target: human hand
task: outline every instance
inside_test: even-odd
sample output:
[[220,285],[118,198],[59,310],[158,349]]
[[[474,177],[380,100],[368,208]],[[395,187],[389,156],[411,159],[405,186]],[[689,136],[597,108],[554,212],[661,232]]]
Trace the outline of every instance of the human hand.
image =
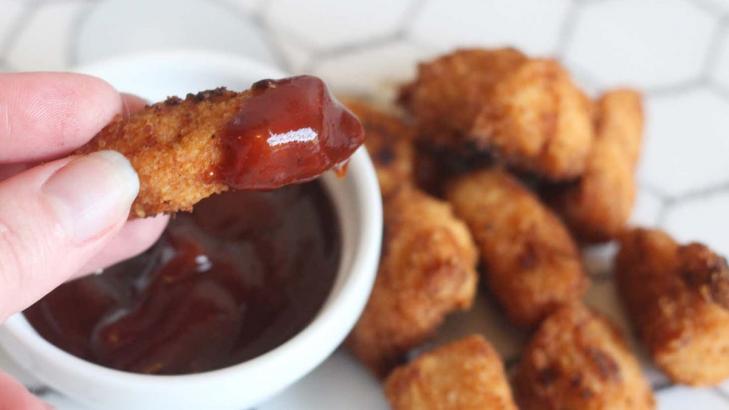
[[[102,80],[83,75],[59,73],[0,74],[0,323],[14,313],[21,311],[67,280],[102,268],[132,256],[146,249],[159,237],[167,222],[166,217],[127,221],[130,207],[138,192],[139,181],[132,167],[124,157],[114,151],[104,151],[82,156],[64,157],[90,139],[118,113],[125,115],[145,104],[139,98],[120,94]],[[0,373],[0,409],[29,410],[48,408],[46,404],[33,397],[24,387],[7,376]]]

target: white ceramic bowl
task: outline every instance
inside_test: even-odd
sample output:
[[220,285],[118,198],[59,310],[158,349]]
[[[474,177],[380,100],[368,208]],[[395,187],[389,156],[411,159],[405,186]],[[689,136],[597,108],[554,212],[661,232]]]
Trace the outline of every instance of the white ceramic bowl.
[[[361,312],[370,292],[376,271],[382,232],[382,213],[379,189],[372,164],[362,147],[352,158],[345,179],[326,174],[322,179],[336,207],[342,231],[343,251],[337,278],[331,293],[313,322],[289,341],[267,353],[243,363],[218,370],[195,374],[174,376],[142,375],[110,369],[82,360],[59,349],[42,338],[34,331],[21,313],[11,317],[0,330],[0,342],[18,364],[45,383],[94,409],[243,409],[261,402],[303,377],[333,352],[350,330]],[[245,59],[218,54],[185,51],[168,53],[146,54],[114,59],[84,67],[77,70],[104,78],[120,90],[137,94],[154,102],[170,95],[183,95],[188,92],[223,86],[238,90],[248,88],[255,80],[285,76],[281,71]]]

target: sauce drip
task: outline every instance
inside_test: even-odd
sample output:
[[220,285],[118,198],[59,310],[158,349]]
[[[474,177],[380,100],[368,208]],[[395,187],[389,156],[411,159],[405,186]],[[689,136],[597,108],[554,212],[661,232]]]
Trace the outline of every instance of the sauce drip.
[[319,183],[311,182],[267,192],[229,192],[208,198],[197,205],[192,214],[177,214],[159,241],[148,252],[107,269],[103,274],[84,277],[63,285],[26,310],[25,314],[33,327],[47,340],[74,355],[105,366],[133,372],[157,374],[184,374],[216,369],[241,362],[269,351],[292,337],[313,320],[333,286],[340,259],[340,235],[335,210]]
[[237,189],[273,189],[287,184],[311,180],[330,168],[341,167],[357,148],[363,143],[365,134],[362,126],[354,115],[332,97],[323,81],[314,76],[298,76],[279,80],[260,80],[251,87],[252,96],[247,100],[224,129],[221,138],[223,149],[223,160],[215,174],[227,185]]

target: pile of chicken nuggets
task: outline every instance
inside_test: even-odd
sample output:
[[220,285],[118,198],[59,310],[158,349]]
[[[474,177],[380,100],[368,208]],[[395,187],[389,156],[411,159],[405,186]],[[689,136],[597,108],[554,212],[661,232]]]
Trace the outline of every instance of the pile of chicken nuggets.
[[[620,249],[615,262],[617,287],[634,329],[655,362],[673,382],[691,385],[713,385],[729,377],[729,271],[726,260],[701,244],[678,244],[664,232],[628,226],[636,194],[635,169],[639,158],[643,127],[641,95],[632,89],[610,90],[593,100],[575,85],[566,70],[555,60],[529,57],[514,49],[461,49],[419,65],[415,79],[401,88],[396,108],[384,109],[358,100],[347,103],[365,126],[367,148],[376,167],[383,197],[385,230],[379,271],[370,300],[346,343],[357,358],[383,380],[386,396],[394,409],[655,409],[654,396],[621,332],[610,320],[582,303],[582,297],[590,284],[582,263],[581,247],[617,240]],[[476,334],[413,357],[412,352],[433,337],[449,313],[471,308],[481,282],[513,326],[525,329],[532,335],[511,375],[507,376],[502,359],[485,338]]]

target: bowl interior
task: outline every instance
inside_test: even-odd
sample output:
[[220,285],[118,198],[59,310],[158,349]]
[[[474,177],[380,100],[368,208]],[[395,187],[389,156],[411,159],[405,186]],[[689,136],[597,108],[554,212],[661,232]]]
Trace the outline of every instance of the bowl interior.
[[[142,389],[151,393],[158,389],[169,389],[173,380],[178,388],[208,385],[218,382],[228,384],[231,374],[260,374],[260,385],[264,386],[268,377],[272,378],[270,385],[284,387],[282,381],[293,382],[326,358],[348,332],[364,306],[374,279],[382,231],[380,194],[373,168],[365,150],[361,148],[352,158],[347,176],[341,179],[329,172],[321,179],[333,202],[340,221],[342,240],[342,254],[337,278],[326,302],[310,325],[284,344],[260,356],[240,364],[217,370],[187,375],[165,376],[149,376],[109,369],[75,357],[57,348],[39,336],[21,314],[13,316],[6,322],[5,331],[24,344],[23,349],[9,349],[18,361],[42,379],[50,361],[64,368],[74,368],[73,373],[85,379],[111,384],[118,388]],[[200,52],[171,52],[119,58],[80,68],[79,72],[95,75],[105,79],[121,91],[133,93],[151,101],[158,101],[172,95],[183,95],[189,92],[224,86],[234,90],[246,89],[254,82],[263,78],[284,77],[285,73],[271,67],[236,57]],[[305,360],[291,360],[308,352],[312,354]],[[283,379],[280,370],[288,367],[290,371]],[[328,337],[334,342],[321,343]],[[52,385],[53,380],[43,380]]]

